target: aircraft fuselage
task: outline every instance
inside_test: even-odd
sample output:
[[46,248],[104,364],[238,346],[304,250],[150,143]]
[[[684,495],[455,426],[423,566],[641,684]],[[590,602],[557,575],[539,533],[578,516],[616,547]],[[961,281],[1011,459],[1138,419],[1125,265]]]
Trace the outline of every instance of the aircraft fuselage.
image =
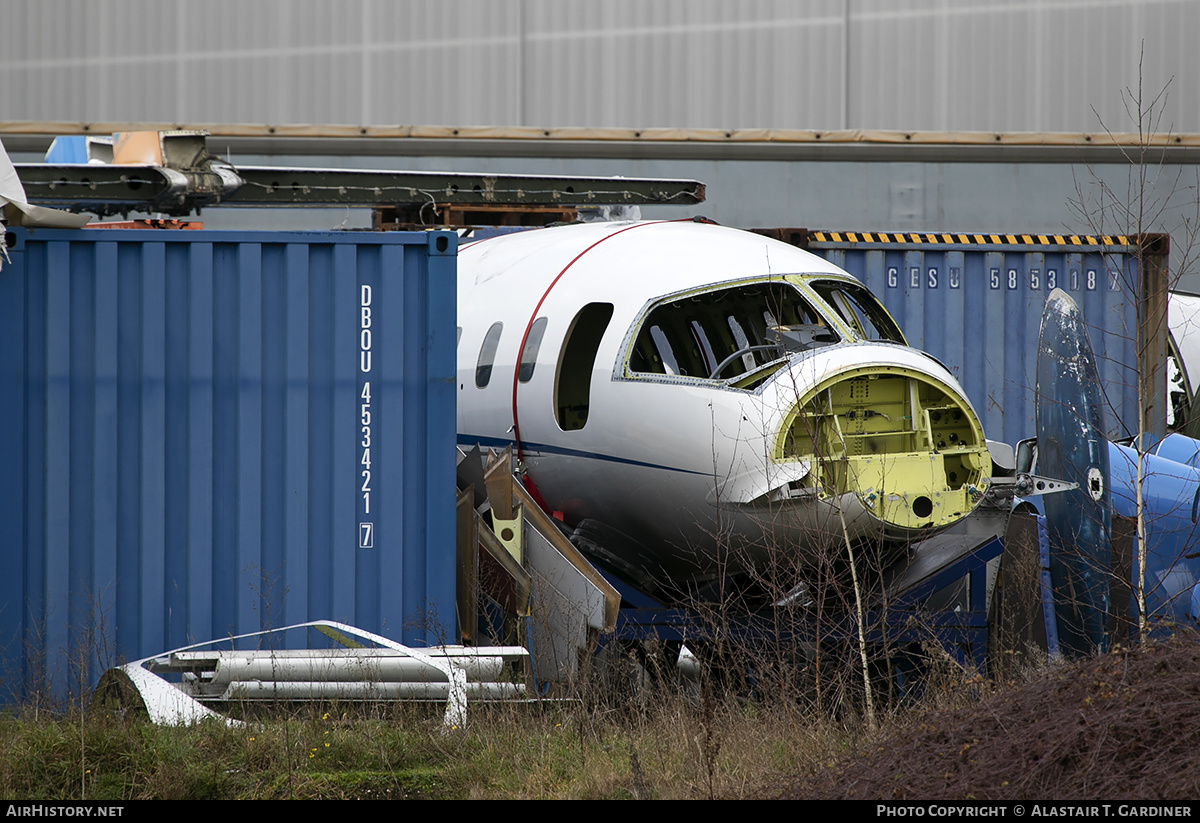
[[746,551],[754,558],[776,548],[812,553],[833,539],[904,541],[957,522],[971,512],[986,490],[992,467],[978,418],[954,377],[939,362],[908,346],[887,312],[857,280],[818,256],[752,233],[689,221],[585,224],[519,233],[464,245],[459,256],[458,428],[460,444],[515,445],[530,480],[548,507],[572,524],[588,519],[608,524],[644,546],[643,566],[672,574],[702,574],[727,547]]

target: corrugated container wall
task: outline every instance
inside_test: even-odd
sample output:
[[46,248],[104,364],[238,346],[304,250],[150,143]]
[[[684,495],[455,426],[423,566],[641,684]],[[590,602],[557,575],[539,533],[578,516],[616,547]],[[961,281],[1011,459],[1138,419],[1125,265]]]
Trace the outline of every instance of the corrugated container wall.
[[852,242],[846,233],[811,242],[810,249],[849,271],[871,288],[900,325],[910,344],[935,356],[956,375],[979,414],[987,437],[1012,444],[1035,435],[1036,361],[1042,310],[1049,292],[1061,287],[1079,303],[1091,335],[1109,408],[1105,410],[1110,438],[1133,436],[1137,427],[1136,302],[1132,297],[1138,263],[1133,247],[1006,243],[981,244],[868,242],[860,232]]
[[12,231],[7,232],[9,260],[0,259],[0,528],[7,560],[0,581],[0,637],[6,685],[62,685],[68,661],[88,657],[90,674],[118,657],[137,659],[197,641],[327,617],[417,645],[454,637],[454,375],[456,236],[450,232],[377,234],[126,231]]

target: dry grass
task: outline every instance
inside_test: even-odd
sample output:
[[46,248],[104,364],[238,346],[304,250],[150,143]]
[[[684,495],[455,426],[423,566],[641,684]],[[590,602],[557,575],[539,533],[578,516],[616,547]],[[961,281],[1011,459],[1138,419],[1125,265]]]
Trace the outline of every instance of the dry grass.
[[467,728],[446,733],[437,710],[408,707],[324,707],[288,717],[264,717],[237,729],[210,722],[189,728],[167,728],[100,710],[35,720],[18,712],[0,718],[0,797],[46,800],[126,800],[156,798],[576,798],[619,799],[741,797],[756,794],[766,780],[805,769],[852,744],[854,729],[832,726],[783,707],[770,708],[733,699],[701,699],[670,687],[619,704],[581,700],[524,704],[472,705]]

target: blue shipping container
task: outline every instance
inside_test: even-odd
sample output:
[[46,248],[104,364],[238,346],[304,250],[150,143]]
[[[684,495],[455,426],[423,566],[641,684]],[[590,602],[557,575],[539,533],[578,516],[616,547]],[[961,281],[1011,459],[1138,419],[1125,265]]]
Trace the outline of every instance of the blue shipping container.
[[337,619],[410,644],[453,642],[456,633],[454,544],[455,342],[456,235],[452,233],[323,233],[9,229],[0,276],[0,525],[6,561],[0,580],[0,652],[7,686],[62,689],[68,662],[86,659],[91,683],[104,662],[144,657],[193,642],[322,618]]
[[1110,439],[1133,436],[1137,427],[1136,304],[1134,288],[1137,263],[1134,246],[1079,246],[1069,238],[1059,244],[1048,238],[1011,239],[982,234],[983,243],[938,242],[960,236],[918,235],[903,243],[879,234],[814,232],[808,235],[809,248],[859,278],[882,300],[912,345],[934,355],[956,375],[981,418],[987,438],[1011,443],[1035,435],[1036,358],[1042,310],[1049,292],[1061,287],[1077,301],[1089,326],[1108,408],[1106,414]]

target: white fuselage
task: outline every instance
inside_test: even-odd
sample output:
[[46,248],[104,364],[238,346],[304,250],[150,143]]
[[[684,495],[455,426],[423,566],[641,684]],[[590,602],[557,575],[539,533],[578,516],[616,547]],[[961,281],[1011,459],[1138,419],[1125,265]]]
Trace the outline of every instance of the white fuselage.
[[[460,444],[516,445],[529,479],[548,507],[572,524],[589,518],[615,527],[650,550],[653,565],[669,574],[688,574],[711,564],[721,546],[812,545],[821,535],[840,534],[843,517],[850,537],[904,537],[908,528],[890,528],[872,513],[872,491],[820,493],[811,483],[812,460],[780,458],[781,431],[796,417],[797,402],[838,376],[866,366],[922,374],[962,398],[957,381],[938,362],[902,344],[861,340],[810,291],[804,296],[826,314],[818,324],[839,328],[838,342],[791,353],[731,354],[741,375],[683,374],[682,361],[634,368],[630,354],[650,309],[670,295],[678,307],[720,284],[782,284],[800,290],[798,275],[853,281],[844,271],[815,255],[751,233],[688,221],[623,224],[586,224],[525,232],[464,245],[459,254],[458,432]],[[545,317],[536,356],[517,381],[517,364],[537,334],[527,334],[536,319]],[[695,349],[708,371],[723,354],[697,329]],[[584,327],[603,330],[593,348],[571,349],[568,340],[585,337]],[[479,368],[489,331],[494,349],[489,369]],[[591,384],[580,391],[578,372],[589,367]],[[743,340],[748,333],[732,320],[726,324]],[[672,361],[669,345],[659,342],[657,351]]]

